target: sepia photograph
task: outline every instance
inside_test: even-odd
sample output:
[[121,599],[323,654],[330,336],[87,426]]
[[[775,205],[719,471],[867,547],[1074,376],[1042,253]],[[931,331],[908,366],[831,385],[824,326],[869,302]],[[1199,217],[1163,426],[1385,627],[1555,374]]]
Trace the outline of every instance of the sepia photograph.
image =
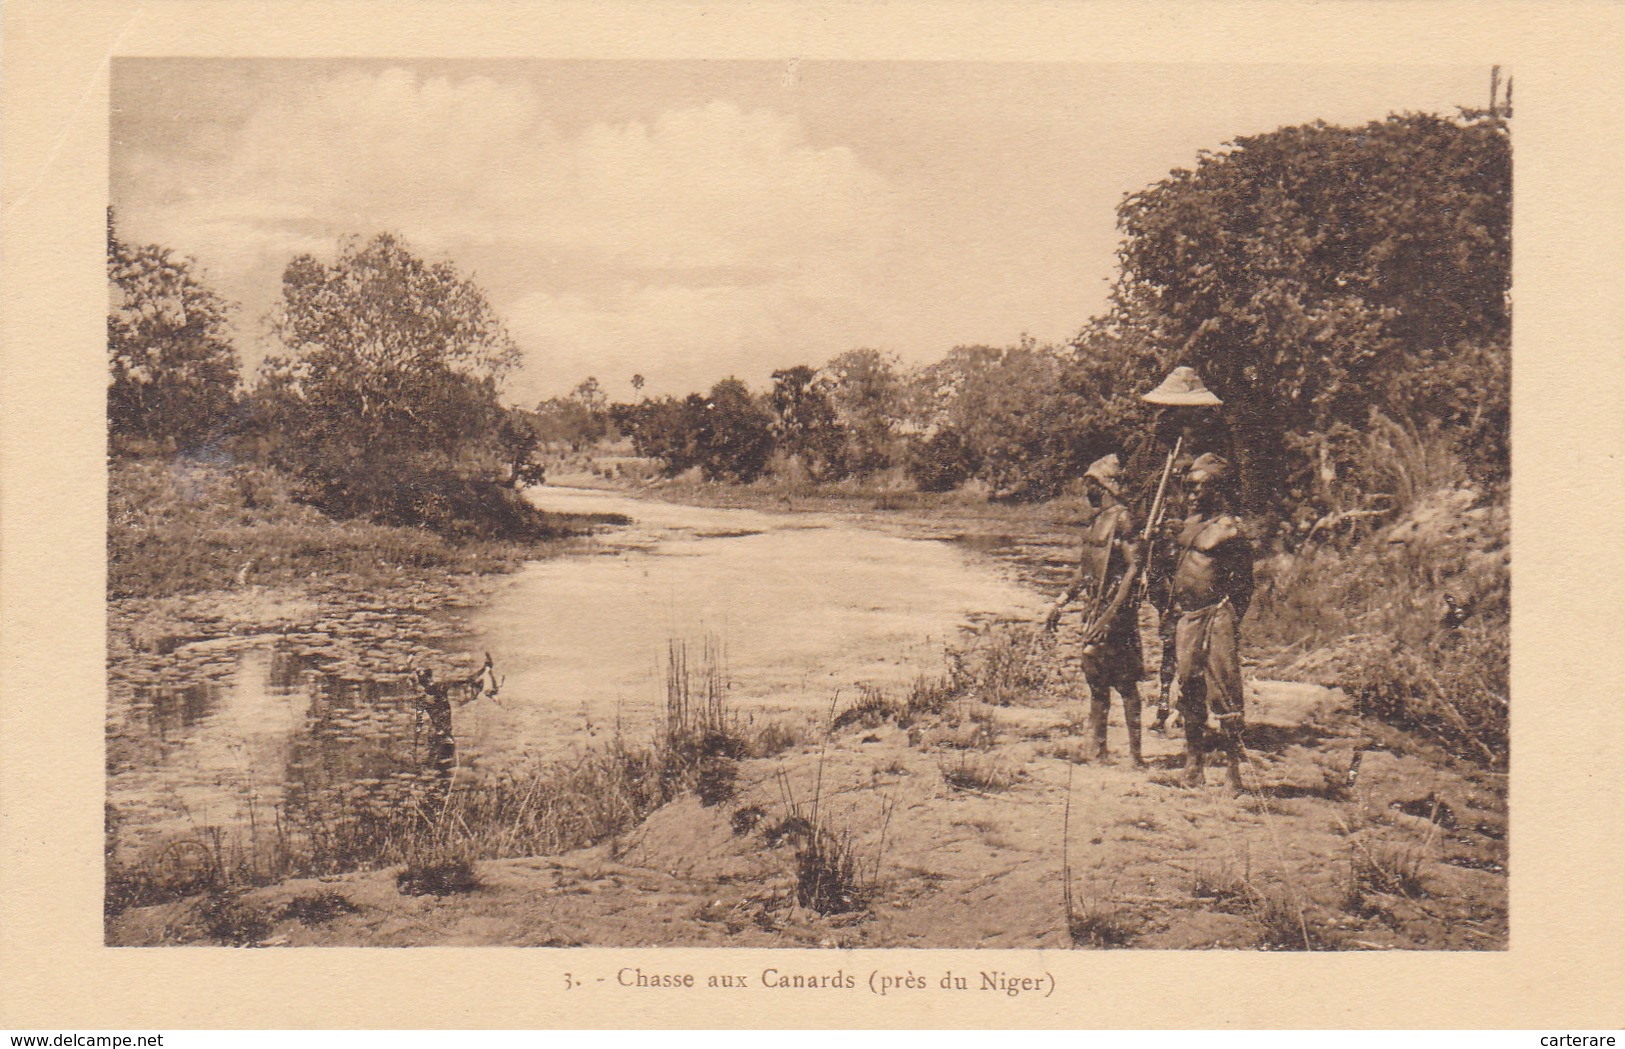
[[[1493,62],[1413,64],[117,56],[109,66],[106,227],[106,659],[103,942],[107,947],[459,947],[932,948],[1293,952],[1508,951],[1514,67]],[[753,986],[848,987],[868,971],[837,954],[749,973]],[[958,977],[1013,996],[1043,988],[969,960]],[[609,978],[656,989],[675,976],[647,956]]]

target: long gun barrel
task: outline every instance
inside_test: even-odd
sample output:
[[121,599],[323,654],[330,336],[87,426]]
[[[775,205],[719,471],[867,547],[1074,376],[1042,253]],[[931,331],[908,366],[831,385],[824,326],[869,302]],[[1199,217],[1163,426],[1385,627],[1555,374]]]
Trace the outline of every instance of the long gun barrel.
[[1142,533],[1142,555],[1134,599],[1136,608],[1144,599],[1151,573],[1154,536],[1161,525],[1167,509],[1166,498],[1167,490],[1174,466],[1182,449],[1183,436],[1179,436],[1170,451]]

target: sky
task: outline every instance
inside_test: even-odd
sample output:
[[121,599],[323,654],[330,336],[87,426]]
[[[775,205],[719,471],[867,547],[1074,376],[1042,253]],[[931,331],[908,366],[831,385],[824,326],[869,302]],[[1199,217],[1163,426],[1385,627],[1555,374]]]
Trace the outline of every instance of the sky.
[[239,60],[117,58],[113,65],[110,193],[122,239],[163,245],[195,259],[211,287],[238,304],[238,340],[250,375],[267,348],[261,320],[279,299],[282,269],[302,252],[331,260],[343,236],[396,232],[423,256],[450,259],[485,291],[524,354],[503,398],[526,406],[596,375],[612,399],[632,399],[631,376],[645,376],[644,394],[685,394],[731,375],[765,390],[772,371],[868,346],[923,364],[959,345],[1065,341],[1103,309],[1116,268],[1118,202],[1231,139],[1315,120],[1354,125],[1404,111],[1452,113],[1458,105],[1485,105],[1488,68],[907,62]]

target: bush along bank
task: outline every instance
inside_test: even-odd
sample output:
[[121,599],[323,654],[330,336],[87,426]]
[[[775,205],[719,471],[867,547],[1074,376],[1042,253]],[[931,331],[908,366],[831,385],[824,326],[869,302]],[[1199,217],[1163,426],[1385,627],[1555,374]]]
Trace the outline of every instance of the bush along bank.
[[1273,559],[1261,566],[1259,596],[1245,626],[1246,640],[1266,653],[1263,665],[1272,676],[1339,687],[1354,697],[1361,712],[1440,741],[1459,756],[1498,769],[1508,762],[1510,627],[1510,521],[1506,496],[1465,485],[1429,491],[1386,526],[1343,543],[1326,543]]
[[528,506],[518,493],[464,482],[467,498],[459,502],[447,495],[444,531],[358,519],[338,520],[305,501],[305,495],[287,475],[267,466],[220,464],[203,460],[175,459],[116,459],[109,467],[108,544],[109,598],[153,597],[247,585],[271,585],[346,578],[362,582],[393,581],[415,569],[478,573],[508,570],[546,550],[547,543],[590,530],[594,525],[626,523],[621,517],[547,514]]

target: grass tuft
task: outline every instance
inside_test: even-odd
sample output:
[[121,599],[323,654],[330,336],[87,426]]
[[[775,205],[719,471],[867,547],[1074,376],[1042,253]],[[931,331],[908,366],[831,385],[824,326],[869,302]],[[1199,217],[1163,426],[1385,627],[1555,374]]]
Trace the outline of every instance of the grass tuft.
[[240,892],[216,889],[205,893],[196,900],[191,909],[193,917],[209,941],[233,947],[255,946],[269,935],[273,925],[270,915],[262,908],[242,899]]
[[280,920],[294,920],[306,925],[318,925],[327,923],[344,914],[358,913],[359,908],[345,896],[333,890],[324,890],[319,892],[295,897],[284,906],[279,916]]
[[467,856],[448,856],[444,857],[424,857],[413,860],[397,877],[397,886],[401,894],[445,896],[472,891],[480,886],[474,864]]
[[1134,927],[1119,910],[1082,902],[1077,911],[1068,917],[1068,929],[1071,942],[1076,946],[1104,949],[1125,947],[1132,943],[1136,934]]
[[796,900],[801,905],[823,914],[845,913],[862,909],[868,898],[868,889],[860,873],[859,861],[850,831],[835,833],[823,828],[816,828],[797,839],[795,850]]
[[896,704],[880,690],[870,686],[864,686],[858,700],[837,714],[831,723],[830,731],[838,731],[853,726],[869,729],[878,727],[894,717],[900,712]]
[[1389,843],[1381,843],[1372,848],[1362,843],[1354,850],[1351,865],[1353,886],[1360,894],[1375,893],[1401,896],[1414,900],[1428,896],[1421,877],[1424,855],[1423,850],[1415,844],[1396,845]]
[[958,764],[947,764],[940,767],[945,782],[955,790],[971,792],[997,792],[1009,789],[1016,781],[1016,775],[1001,763],[984,755],[961,752]]

